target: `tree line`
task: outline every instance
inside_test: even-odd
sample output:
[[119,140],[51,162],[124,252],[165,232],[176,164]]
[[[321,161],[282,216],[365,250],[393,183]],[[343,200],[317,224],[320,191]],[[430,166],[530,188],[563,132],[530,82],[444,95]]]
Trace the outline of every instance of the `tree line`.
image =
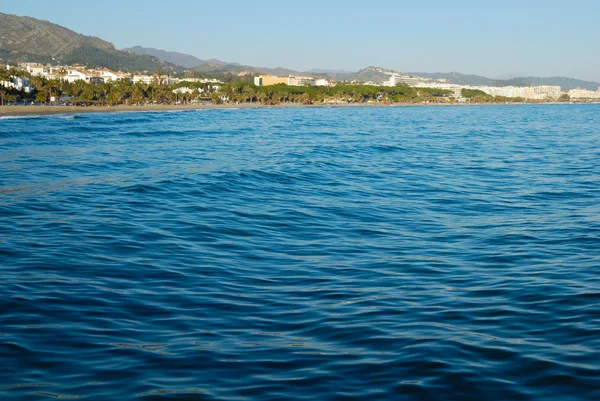
[[[217,103],[255,103],[269,105],[275,105],[284,103],[313,104],[342,103],[381,103],[385,104],[398,103],[451,103],[456,101],[452,96],[452,91],[430,88],[420,88],[403,85],[394,87],[348,84],[342,83],[335,86],[290,86],[283,84],[268,86],[256,86],[248,79],[231,79],[223,84],[184,82],[170,85],[162,83],[157,79],[149,84],[139,82],[134,84],[129,80],[122,80],[98,84],[82,81],[71,83],[58,79],[49,79],[39,76],[33,77],[23,71],[0,69],[0,82],[8,80],[12,76],[22,76],[28,78],[35,91],[31,94],[26,94],[10,89],[0,87],[0,96],[3,102],[34,98],[39,103],[49,103],[53,97],[59,99],[67,97],[70,104],[77,105],[130,105],[186,103],[201,101]],[[463,89],[462,96],[469,99],[473,103],[521,102],[526,100],[518,98],[494,97],[479,90]],[[189,88],[181,93],[174,93],[178,88]]]

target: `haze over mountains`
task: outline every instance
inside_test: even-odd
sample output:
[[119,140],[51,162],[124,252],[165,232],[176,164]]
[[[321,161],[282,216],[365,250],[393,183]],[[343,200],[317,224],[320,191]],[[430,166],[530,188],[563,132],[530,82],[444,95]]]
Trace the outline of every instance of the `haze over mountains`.
[[134,47],[122,49],[128,51],[142,55],[147,55],[155,57],[159,59],[184,68],[194,68],[206,63],[214,65],[226,65],[227,63],[216,59],[202,60],[194,56],[182,53],[162,50],[149,47],[135,46]]
[[[383,69],[378,67],[368,67],[357,72],[318,69],[302,72],[282,67],[272,68],[250,66],[213,59],[204,60],[192,55],[147,47],[136,46],[127,49],[119,50],[111,43],[96,37],[85,36],[53,23],[32,18],[0,13],[0,64],[15,64],[21,62],[35,62],[59,64],[82,64],[91,67],[105,67],[112,70],[133,71],[149,71],[178,72],[190,70],[206,74],[238,74],[242,72],[269,74],[283,76],[294,74],[325,76],[338,80],[384,82],[396,71]],[[452,83],[467,85],[512,86],[547,85],[558,85],[565,91],[576,88],[595,90],[599,87],[599,83],[564,77],[521,77],[505,80],[495,80],[483,76],[462,74],[457,72],[439,73],[412,72],[407,74],[434,79],[445,79]]]

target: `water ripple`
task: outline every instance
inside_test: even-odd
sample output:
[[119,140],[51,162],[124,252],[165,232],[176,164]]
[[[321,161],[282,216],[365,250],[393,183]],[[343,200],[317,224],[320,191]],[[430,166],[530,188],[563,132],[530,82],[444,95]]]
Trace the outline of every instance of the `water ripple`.
[[44,398],[249,400],[375,399],[406,400],[600,400],[600,279],[597,273],[600,262],[600,116],[597,105],[547,106],[268,109],[68,115],[30,118],[0,118],[0,349],[0,399],[38,400]]

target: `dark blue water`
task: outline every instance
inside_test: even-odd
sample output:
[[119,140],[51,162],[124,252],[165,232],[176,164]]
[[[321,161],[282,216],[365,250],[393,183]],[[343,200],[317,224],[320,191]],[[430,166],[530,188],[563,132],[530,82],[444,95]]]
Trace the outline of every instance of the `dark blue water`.
[[0,119],[0,400],[28,400],[81,397],[92,400],[348,400],[600,400],[600,106],[558,106],[222,110],[165,113],[98,114]]

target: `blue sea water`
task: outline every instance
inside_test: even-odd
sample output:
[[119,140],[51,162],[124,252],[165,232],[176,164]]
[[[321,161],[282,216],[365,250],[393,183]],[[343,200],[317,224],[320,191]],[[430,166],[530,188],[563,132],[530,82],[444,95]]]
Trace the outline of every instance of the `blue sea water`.
[[456,400],[600,400],[600,107],[591,105],[533,106],[261,109],[66,115],[0,119],[0,400],[86,399],[95,400]]

